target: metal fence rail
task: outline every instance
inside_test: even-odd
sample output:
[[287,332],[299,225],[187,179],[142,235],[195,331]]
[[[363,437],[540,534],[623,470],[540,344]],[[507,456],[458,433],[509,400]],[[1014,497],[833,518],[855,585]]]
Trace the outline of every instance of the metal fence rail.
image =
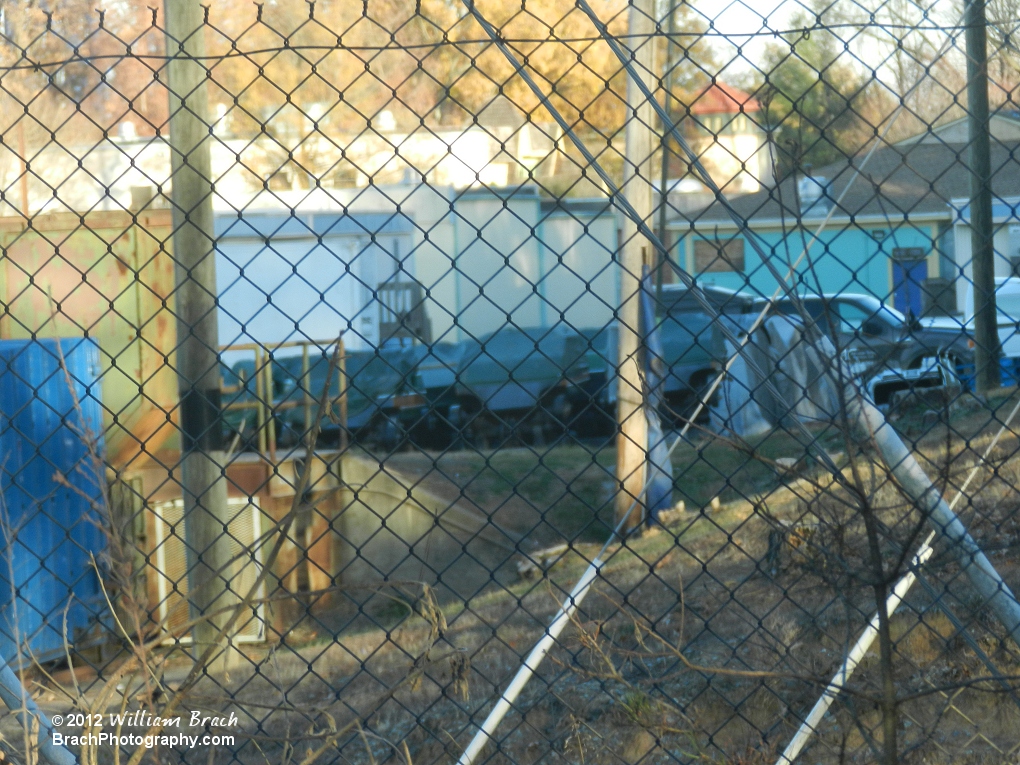
[[1018,755],[1020,468],[1020,131],[1015,3],[741,3],[557,0],[274,2],[167,0],[162,8],[16,1],[0,8],[0,365],[0,754],[16,763],[629,763],[1013,763]]

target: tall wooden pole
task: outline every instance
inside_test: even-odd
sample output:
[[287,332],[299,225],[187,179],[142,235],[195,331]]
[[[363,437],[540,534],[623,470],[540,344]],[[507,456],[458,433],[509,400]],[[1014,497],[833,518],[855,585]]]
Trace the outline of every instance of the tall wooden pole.
[[[671,245],[667,230],[668,206],[668,176],[670,153],[669,143],[672,124],[664,124],[662,128],[661,143],[661,167],[658,216],[658,236],[668,249]],[[672,101],[672,91],[674,66],[673,61],[673,40],[676,30],[676,5],[671,0],[668,8],[667,31],[663,80],[664,89],[663,104],[666,119],[673,120]],[[664,273],[668,266],[659,262],[655,270],[656,298],[661,306],[663,295],[662,287],[664,278]]]
[[[195,0],[165,0],[168,71],[173,217],[173,253],[176,265],[177,365],[180,398],[181,474],[189,573],[189,597],[193,617],[237,604],[238,595],[230,590],[230,538],[225,532],[228,516],[220,411],[220,389],[213,210],[211,175],[209,109],[204,56],[205,9]],[[209,644],[229,613],[198,623],[192,635],[199,653]]]
[[21,176],[19,180],[21,203],[21,212],[25,218],[30,218],[30,201],[29,188],[28,161],[24,122],[26,118],[22,118],[18,123],[18,130],[17,134],[18,142],[18,149],[20,156],[20,162]]
[[985,0],[965,0],[966,48],[967,56],[970,190],[970,212],[974,305],[976,378],[978,391],[984,393],[998,389],[1001,383],[995,288],[991,177]]
[[[636,498],[639,502],[623,529],[633,528],[643,520],[642,492],[647,456],[647,423],[644,412],[644,394],[641,369],[643,343],[639,335],[639,288],[643,264],[651,265],[654,249],[644,236],[639,234],[635,222],[628,218],[624,222],[620,264],[618,390],[617,478],[619,486],[615,507],[616,523],[620,522]],[[628,79],[623,194],[643,221],[650,225],[653,212],[652,167],[654,111],[637,86]],[[628,17],[628,37],[638,73],[649,90],[653,89],[655,0],[632,0]]]

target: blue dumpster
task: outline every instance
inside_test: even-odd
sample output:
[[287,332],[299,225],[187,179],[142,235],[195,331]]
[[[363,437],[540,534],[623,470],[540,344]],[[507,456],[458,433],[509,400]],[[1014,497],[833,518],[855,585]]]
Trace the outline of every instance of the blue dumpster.
[[86,339],[0,340],[0,543],[0,654],[11,661],[20,649],[24,661],[30,655],[41,661],[64,656],[64,633],[73,646],[90,639],[106,605],[90,557],[99,558],[106,540],[102,527],[104,469],[97,456],[102,454],[102,416],[99,395],[99,358],[97,345]]

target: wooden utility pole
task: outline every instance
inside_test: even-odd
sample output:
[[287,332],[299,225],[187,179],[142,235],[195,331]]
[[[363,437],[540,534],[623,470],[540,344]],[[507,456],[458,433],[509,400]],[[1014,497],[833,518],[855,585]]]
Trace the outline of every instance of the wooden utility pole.
[[995,286],[991,178],[985,0],[965,0],[966,47],[967,57],[970,184],[970,213],[974,307],[976,386],[979,392],[986,393],[1001,387]]
[[[667,230],[668,208],[668,174],[671,153],[669,145],[672,124],[663,124],[661,140],[661,165],[658,219],[658,235],[662,243],[669,249],[671,245]],[[665,70],[662,77],[664,88],[663,105],[665,114],[669,120],[673,120],[672,101],[673,74],[675,66],[673,62],[673,40],[676,30],[676,7],[673,0],[670,0],[668,11],[667,34],[665,49]],[[656,258],[658,264],[655,269],[656,299],[661,304],[663,296],[662,288],[664,277],[664,272],[670,267]]]
[[28,159],[24,123],[27,117],[23,117],[18,123],[18,149],[20,156],[20,163],[21,175],[19,180],[21,203],[21,212],[26,219],[31,217],[30,212],[29,178],[28,173]]
[[[189,568],[189,598],[193,617],[235,605],[239,597],[228,588],[232,577],[230,539],[225,530],[228,520],[225,468],[220,416],[220,383],[208,93],[206,84],[207,71],[202,59],[205,53],[205,10],[197,0],[165,0],[168,70],[173,218],[173,255],[176,263],[177,365],[180,401],[181,457],[180,467]],[[199,653],[209,644],[230,614],[225,613],[197,624],[192,636]]]
[[[643,357],[641,350],[639,288],[643,264],[652,265],[654,248],[638,231],[636,223],[628,218],[624,220],[620,270],[618,369],[618,395],[617,478],[619,485],[615,508],[616,522],[620,521],[636,499],[639,504],[624,523],[625,530],[640,524],[644,516],[642,489],[645,477],[648,445],[647,426],[644,410],[643,374],[640,367]],[[632,80],[628,78],[623,193],[639,216],[650,226],[653,212],[652,167],[653,147],[656,141],[651,128],[655,119],[653,108]],[[655,87],[654,66],[655,0],[632,0],[628,17],[628,39],[633,53],[636,71],[650,91]]]

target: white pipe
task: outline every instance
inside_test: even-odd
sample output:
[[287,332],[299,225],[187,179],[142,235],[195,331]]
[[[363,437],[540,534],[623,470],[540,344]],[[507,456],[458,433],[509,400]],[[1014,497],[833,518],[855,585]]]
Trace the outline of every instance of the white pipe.
[[[877,611],[869,625],[861,635],[842,666],[833,678],[778,760],[776,765],[791,765],[807,742],[840,690],[846,683],[861,659],[867,652],[878,633],[877,627],[879,616]],[[936,533],[932,531],[914,556],[912,568],[896,585],[886,604],[886,613],[891,615],[903,600],[916,580],[915,572],[930,556],[932,552],[931,543]],[[952,511],[966,491],[982,464],[986,461],[1020,409],[1018,401],[986,449],[980,460],[973,466],[966,479],[947,508]]]
[[[866,655],[879,630],[879,613],[875,613],[866,629],[862,634],[833,678],[777,761],[777,765],[791,765],[806,744],[838,694],[860,662]],[[891,615],[899,606],[914,583],[916,576],[913,570],[899,580],[886,602],[886,613]],[[925,563],[932,554],[931,542],[935,535],[933,531],[914,557],[911,569],[916,569]]]
[[514,677],[458,761],[458,765],[470,765],[486,745],[492,738],[492,734],[545,657],[587,593],[598,574],[603,563],[598,556],[589,566],[570,594],[559,613],[542,638],[531,651]]
[[906,495],[911,498],[917,508],[936,532],[943,536],[971,584],[1006,628],[1014,642],[1020,645],[1020,603],[949,505],[921,467],[912,453],[874,405],[862,396],[848,403],[850,418],[863,430],[869,431],[890,472]]

